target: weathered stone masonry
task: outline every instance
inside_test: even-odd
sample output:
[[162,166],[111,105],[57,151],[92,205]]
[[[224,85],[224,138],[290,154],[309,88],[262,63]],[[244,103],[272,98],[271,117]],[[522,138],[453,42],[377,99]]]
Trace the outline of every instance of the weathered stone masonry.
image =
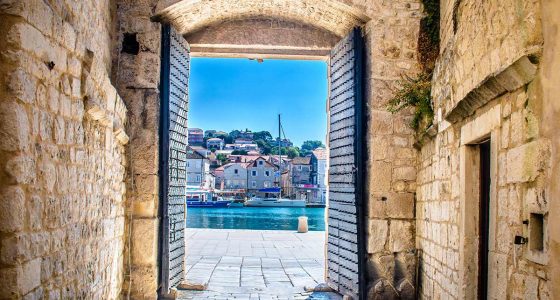
[[[367,206],[368,294],[369,299],[412,298],[417,291],[421,298],[474,298],[476,272],[472,244],[478,234],[468,221],[473,219],[474,181],[469,175],[476,142],[485,137],[492,138],[493,164],[490,271],[490,295],[494,298],[555,299],[560,278],[558,224],[560,188],[557,181],[560,142],[558,86],[559,42],[558,0],[441,1],[441,49],[433,79],[436,135],[423,138],[420,152],[413,149],[415,139],[407,113],[392,115],[385,108],[401,75],[418,73],[417,45],[422,6],[418,0],[376,1],[355,0],[255,1],[102,0],[94,1],[49,0],[0,0],[0,235],[0,298],[85,298],[112,299],[129,294],[134,299],[154,299],[157,291],[159,73],[160,69],[160,24],[153,20],[169,21],[194,42],[199,55],[231,54],[235,48],[244,56],[320,58],[327,48],[354,26],[363,26],[366,44],[366,94],[368,119]],[[527,236],[531,244],[533,230],[522,222],[536,215],[545,216],[543,251],[513,244],[514,235]],[[419,262],[419,292],[414,286],[416,258]],[[237,31],[240,38],[231,39],[230,33]],[[271,36],[281,31],[281,40]]]
[[[417,229],[416,244],[421,251],[421,294],[423,298],[476,298],[476,254],[472,247],[476,247],[477,229],[468,222],[477,219],[477,197],[468,191],[478,183],[468,177],[478,172],[469,153],[475,146],[468,145],[490,136],[492,143],[492,182],[490,215],[489,294],[492,299],[550,299],[551,282],[547,266],[550,258],[546,227],[543,250],[531,250],[531,243],[539,237],[531,235],[530,226],[522,222],[531,219],[532,213],[544,215],[546,225],[552,198],[549,189],[554,178],[550,168],[552,151],[550,135],[544,132],[543,101],[538,70],[542,52],[541,9],[539,1],[445,1],[441,2],[441,54],[437,61],[432,92],[436,114],[435,126],[439,131],[434,137],[426,140],[422,148],[419,161],[417,204]],[[514,235],[529,237],[529,245],[513,245]]]
[[125,158],[123,145],[127,142],[124,126],[127,110],[109,79],[111,64],[110,34],[113,8],[110,1],[1,1],[0,6],[0,29],[2,38],[0,42],[0,183],[0,294],[2,298],[50,299],[71,298],[117,298],[121,291],[123,271],[124,191]]

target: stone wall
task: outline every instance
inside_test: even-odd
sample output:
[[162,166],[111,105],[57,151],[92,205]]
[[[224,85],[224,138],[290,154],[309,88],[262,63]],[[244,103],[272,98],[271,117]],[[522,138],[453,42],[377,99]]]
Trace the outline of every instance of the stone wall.
[[7,0],[0,3],[0,135],[0,298],[29,299],[91,298],[118,299],[123,283],[124,181],[125,166],[124,151],[127,137],[123,130],[127,111],[111,83],[108,74],[111,67],[111,37],[113,4],[109,1],[44,1],[40,0],[18,1]]
[[414,138],[414,130],[409,127],[411,117],[408,111],[395,114],[388,113],[386,105],[402,76],[416,73],[420,69],[417,59],[417,46],[420,19],[423,13],[420,1],[371,1],[372,20],[365,25],[367,59],[366,72],[366,92],[368,121],[367,136],[368,153],[366,189],[367,193],[367,213],[368,291],[368,299],[392,299],[398,295],[403,299],[413,299],[415,291],[414,287],[415,269],[415,221],[414,208],[416,185],[416,165],[417,151],[413,148]]
[[158,217],[159,187],[158,167],[159,157],[159,116],[160,100],[159,95],[161,28],[160,24],[149,20],[157,1],[118,0],[117,27],[115,38],[113,77],[117,88],[128,108],[128,120],[126,131],[131,138],[126,150],[126,158],[129,165],[126,176],[126,189],[127,199],[126,210],[127,224],[125,232],[130,235],[130,243],[125,250],[125,256],[131,259],[124,262],[125,278],[123,293],[135,299],[156,299],[158,284],[158,235],[159,221]]
[[[422,298],[453,298],[468,299],[475,298],[477,285],[478,193],[477,143],[486,138],[491,138],[491,195],[490,206],[489,297],[501,299],[549,299],[550,279],[548,270],[549,248],[547,228],[552,178],[550,166],[552,149],[551,141],[544,131],[543,100],[537,68],[542,46],[539,1],[442,1],[441,54],[436,64],[432,92],[436,114],[435,126],[439,130],[435,136],[424,140],[419,163],[416,213],[417,221],[416,243],[420,251],[420,288]],[[531,246],[538,238],[532,229],[536,223],[531,221],[531,214],[544,214],[544,249],[540,251]],[[528,245],[513,245],[515,235],[528,237]]]

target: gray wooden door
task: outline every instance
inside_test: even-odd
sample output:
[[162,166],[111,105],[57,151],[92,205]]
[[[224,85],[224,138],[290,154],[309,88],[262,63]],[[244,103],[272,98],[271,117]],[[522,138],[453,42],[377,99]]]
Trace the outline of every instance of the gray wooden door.
[[160,225],[160,282],[159,294],[163,295],[168,294],[170,289],[176,286],[184,277],[185,239],[184,241],[186,194],[186,157],[187,135],[188,81],[190,61],[189,47],[186,41],[170,25],[163,25],[162,32],[162,50],[160,93],[161,93],[160,134]]
[[362,207],[364,176],[363,140],[364,130],[363,114],[364,108],[363,99],[363,76],[362,72],[363,56],[363,41],[360,29],[354,29],[348,36],[343,39],[332,49],[329,64],[330,75],[329,108],[329,204],[328,208],[327,281],[329,285],[343,295],[351,295],[355,300],[364,297],[365,284],[364,269],[365,264],[364,237]]

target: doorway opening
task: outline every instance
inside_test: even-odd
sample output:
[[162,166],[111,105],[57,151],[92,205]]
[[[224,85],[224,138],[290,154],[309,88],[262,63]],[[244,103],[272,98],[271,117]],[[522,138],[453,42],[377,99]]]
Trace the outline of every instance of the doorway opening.
[[480,179],[479,186],[480,190],[479,197],[479,247],[478,251],[479,255],[478,262],[478,299],[487,299],[488,291],[488,277],[489,255],[489,243],[490,221],[491,178],[491,170],[490,166],[491,162],[491,144],[490,140],[486,140],[478,145],[480,158],[479,157],[480,168],[479,175]]
[[[322,251],[324,257],[318,260],[324,278],[333,292],[361,299],[365,294],[365,265],[364,220],[362,210],[364,178],[364,139],[363,62],[363,38],[360,28],[354,29],[331,49],[328,56],[322,58],[327,61],[328,100],[319,107],[327,110],[328,135],[322,148],[320,143],[304,143],[299,151],[307,150],[309,154],[302,155],[288,142],[285,123],[279,116],[277,139],[272,144],[268,158],[260,152],[259,143],[252,141],[253,130],[231,130],[225,138],[205,136],[205,131],[188,128],[189,83],[191,79],[191,52],[187,41],[166,24],[162,33],[161,125],[160,138],[160,212],[162,224],[160,228],[160,294],[165,294],[182,282],[182,286],[193,286],[184,280],[190,264],[185,265],[185,239],[188,246],[197,244],[196,236],[190,241],[186,239],[185,222],[189,203],[204,206],[256,206],[261,207],[273,203],[304,209],[312,209],[307,206],[328,206],[325,233],[320,235]],[[213,292],[230,293],[233,287],[242,288],[242,270],[244,258],[226,258],[223,266],[213,266],[208,284],[195,285],[208,289],[214,272],[219,268],[226,272],[217,280]],[[262,277],[266,290],[277,295],[286,293],[286,287],[301,288],[306,285],[294,283],[303,272],[289,274],[287,269],[294,271],[293,265],[268,261],[267,264],[281,268],[282,272],[271,272],[269,283],[277,283],[276,290],[269,289],[265,274],[248,274],[251,285]],[[233,165],[223,169],[224,173],[231,171],[237,176],[229,183],[240,184],[240,189],[226,193],[221,190],[228,182],[225,178],[217,185],[203,159],[209,156]],[[325,197],[321,191],[312,193],[319,178],[319,169],[312,166],[320,160],[325,160],[325,176]],[[298,216],[298,232],[313,229],[308,216]],[[218,157],[217,148],[227,147],[226,138],[231,139],[231,153]],[[269,223],[279,212],[264,212],[264,224]],[[197,165],[201,173],[192,175],[186,170]],[[218,195],[206,193],[204,187],[221,191]],[[294,123],[304,124],[309,120],[300,116]],[[258,110],[251,115],[255,118],[267,110]],[[301,133],[297,129],[288,131],[288,135]],[[297,263],[308,276],[313,272],[305,271],[302,263]],[[303,246],[313,243],[299,239]],[[251,150],[256,158],[247,159]],[[259,258],[261,271],[265,260]],[[202,148],[194,146],[202,139]],[[242,244],[243,236],[234,243]],[[313,279],[312,285],[323,280]],[[239,267],[240,275],[233,277]],[[256,264],[250,259],[246,264]],[[325,223],[317,222],[318,228]],[[314,153],[323,150],[323,155]],[[227,232],[226,239],[232,234]]]
[[192,57],[190,68],[187,165],[186,280],[194,284],[207,285],[205,292],[184,292],[201,296],[210,296],[226,292],[230,297],[249,292],[269,296],[284,295],[290,297],[325,282],[325,210],[328,192],[327,175],[328,158],[327,139],[327,63],[323,60],[294,60]]

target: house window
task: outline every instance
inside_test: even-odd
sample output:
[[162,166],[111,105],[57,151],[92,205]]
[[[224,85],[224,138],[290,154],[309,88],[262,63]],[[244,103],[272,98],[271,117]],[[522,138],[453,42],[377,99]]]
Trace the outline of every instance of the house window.
[[300,166],[302,165],[298,166],[299,171],[303,170],[302,169],[302,166]]
[[190,168],[190,162],[188,160],[186,164],[188,168],[189,166]]
[[234,174],[238,174],[238,169],[234,169]]
[[200,175],[198,175],[196,176],[196,180],[198,183],[201,179],[200,180]]
[[266,188],[270,187],[270,182],[269,181],[265,181],[264,183],[264,187]]
[[262,166],[264,163],[261,159],[258,163],[258,164]]
[[256,181],[252,181],[252,187],[255,188],[256,188],[257,184],[256,185]]
[[265,176],[269,177],[270,175],[270,171],[265,171]]
[[257,176],[257,171],[255,170],[252,171],[252,176]]

